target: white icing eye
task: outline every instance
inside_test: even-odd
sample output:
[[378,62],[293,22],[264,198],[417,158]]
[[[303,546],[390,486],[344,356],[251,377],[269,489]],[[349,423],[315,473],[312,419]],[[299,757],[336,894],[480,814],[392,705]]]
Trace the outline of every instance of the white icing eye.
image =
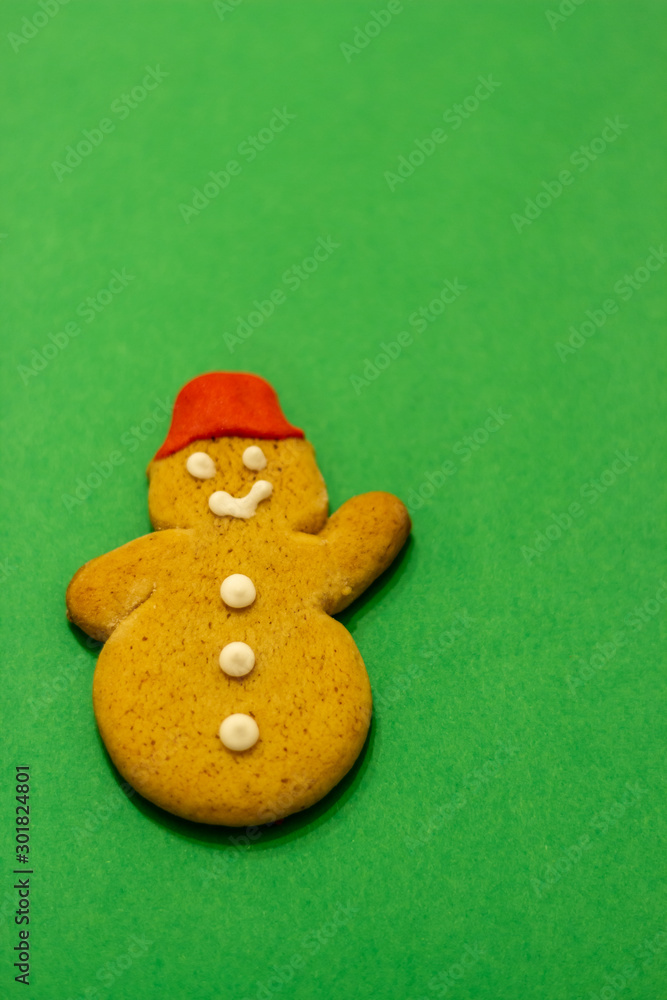
[[257,446],[249,446],[243,453],[242,460],[245,467],[253,471],[259,471],[264,469],[267,465],[267,460],[261,448]]
[[198,479],[210,479],[216,475],[216,468],[214,463],[210,456],[202,452],[195,452],[189,456],[186,462],[187,471],[194,477]]
[[240,713],[229,715],[221,724],[219,731],[220,738],[225,747],[234,751],[243,751],[248,749],[256,743],[259,737],[259,728],[253,717]]
[[220,588],[221,597],[224,603],[230,607],[235,608],[241,608],[246,607],[253,603],[256,597],[256,592],[254,584],[247,576],[240,574],[233,574],[225,578]]
[[255,664],[255,655],[251,647],[246,643],[239,641],[228,643],[222,650],[219,657],[220,668],[228,675],[234,677],[241,677],[247,675],[253,668]]

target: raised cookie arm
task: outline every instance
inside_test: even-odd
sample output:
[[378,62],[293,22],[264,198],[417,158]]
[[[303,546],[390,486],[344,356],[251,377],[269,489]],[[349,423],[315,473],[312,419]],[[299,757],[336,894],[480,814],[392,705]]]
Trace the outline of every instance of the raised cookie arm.
[[174,529],[155,532],[139,538],[88,562],[77,571],[69,584],[66,595],[67,617],[94,639],[106,641],[117,625],[150,596],[161,572],[165,572],[170,561],[183,546],[178,544],[190,533],[186,530]]
[[329,519],[318,537],[327,542],[325,609],[329,614],[337,614],[355,600],[391,563],[406,541],[411,528],[410,518],[404,504],[393,495],[383,492],[371,492],[349,499]]

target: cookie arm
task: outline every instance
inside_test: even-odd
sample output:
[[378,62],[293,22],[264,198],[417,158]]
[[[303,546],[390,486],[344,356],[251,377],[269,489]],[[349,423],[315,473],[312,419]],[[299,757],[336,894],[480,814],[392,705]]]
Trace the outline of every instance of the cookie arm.
[[67,618],[97,640],[106,641],[119,623],[150,596],[155,587],[162,563],[177,551],[176,538],[188,533],[178,529],[155,532],[137,539],[86,563],[76,572],[67,589],[66,598]]
[[325,609],[329,614],[337,614],[355,600],[392,562],[406,541],[411,529],[411,523],[406,507],[398,498],[386,492],[370,492],[350,499],[331,516],[318,537],[327,542]]

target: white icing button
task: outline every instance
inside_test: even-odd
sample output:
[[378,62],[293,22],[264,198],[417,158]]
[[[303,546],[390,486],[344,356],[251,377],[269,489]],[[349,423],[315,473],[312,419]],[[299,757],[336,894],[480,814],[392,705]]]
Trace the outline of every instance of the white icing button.
[[255,656],[251,647],[246,643],[239,641],[228,643],[222,650],[219,657],[219,663],[222,670],[231,677],[241,677],[247,675],[253,668],[255,664]]
[[267,460],[261,448],[257,446],[249,446],[243,453],[242,460],[245,467],[253,471],[259,471],[263,469],[267,466]]
[[256,592],[254,584],[247,576],[240,574],[232,574],[224,580],[220,588],[221,597],[225,604],[233,608],[241,608],[246,607],[253,603],[256,597]]
[[259,737],[259,728],[253,717],[240,713],[229,715],[221,724],[219,731],[220,738],[225,747],[234,751],[243,751],[248,749],[256,743]]
[[208,454],[201,452],[195,452],[189,456],[186,462],[187,471],[194,477],[200,479],[206,479],[213,478],[216,474],[216,468],[214,462]]
[[272,484],[263,480],[258,480],[253,485],[250,491],[245,497],[237,498],[224,491],[216,491],[209,498],[209,507],[213,513],[219,516],[229,516],[246,519],[254,516],[258,503],[271,496],[273,489]]

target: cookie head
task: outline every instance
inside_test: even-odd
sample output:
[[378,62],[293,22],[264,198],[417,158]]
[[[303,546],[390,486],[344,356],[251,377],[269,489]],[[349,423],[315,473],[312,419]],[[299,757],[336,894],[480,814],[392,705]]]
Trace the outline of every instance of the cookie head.
[[[180,527],[187,528],[208,524],[223,531],[232,519],[258,525],[267,530],[272,527],[315,532],[321,528],[327,518],[328,500],[325,483],[317,466],[313,446],[304,439],[271,440],[252,438],[231,437],[196,441],[179,451],[162,459],[154,459],[149,466],[149,506],[151,521],[156,528]],[[265,463],[260,470],[249,468],[243,460],[249,453],[256,461],[260,452]]]
[[309,531],[318,531],[327,517],[328,501],[325,485],[316,463],[313,446],[304,439],[302,431],[287,422],[272,387],[258,376],[240,373],[211,373],[192,380],[178,394],[167,439],[149,466],[149,506],[152,523],[156,528],[210,526],[223,530],[233,520],[262,525],[264,529],[273,527]]

